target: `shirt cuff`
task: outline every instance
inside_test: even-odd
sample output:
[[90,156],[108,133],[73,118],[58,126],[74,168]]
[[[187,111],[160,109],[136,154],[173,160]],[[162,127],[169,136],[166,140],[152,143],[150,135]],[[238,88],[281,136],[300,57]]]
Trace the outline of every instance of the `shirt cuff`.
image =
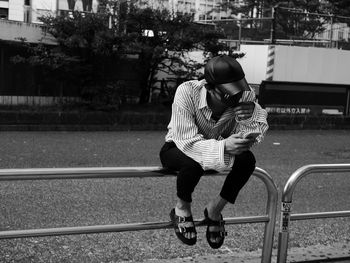
[[258,104],[254,102],[255,105],[253,113],[251,117],[247,119],[244,119],[240,120],[236,114],[235,119],[235,120],[237,123],[244,124],[249,124],[255,120],[258,113],[259,107],[259,105]]

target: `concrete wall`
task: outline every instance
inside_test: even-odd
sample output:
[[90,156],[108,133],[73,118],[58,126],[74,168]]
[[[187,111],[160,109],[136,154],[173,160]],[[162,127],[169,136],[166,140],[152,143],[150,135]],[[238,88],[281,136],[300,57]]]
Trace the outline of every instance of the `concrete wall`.
[[[249,84],[260,84],[262,80],[265,80],[266,72],[267,59],[267,55],[268,45],[241,45],[241,52],[245,53],[245,57],[238,59],[238,60],[242,67],[245,72],[246,78]],[[193,60],[199,63],[204,63],[206,58],[203,51],[192,51],[187,54],[184,58],[187,60]],[[157,80],[165,79],[174,78],[175,76],[162,72],[158,72],[156,76]],[[198,71],[203,73],[204,67]]]
[[273,80],[280,81],[310,82],[321,83],[350,84],[350,51],[344,50],[322,48],[304,47],[276,46],[275,53],[275,60]]
[[[273,80],[278,81],[305,82],[321,83],[344,84],[350,84],[350,51],[345,50],[310,47],[302,47],[292,46],[276,45],[274,53]],[[241,45],[241,51],[246,55],[239,60],[245,72],[248,82],[252,84],[259,84],[266,79],[266,71],[268,58],[268,45]]]
[[57,0],[32,0],[32,6],[31,11],[32,9],[31,15],[33,24],[34,23],[41,23],[38,18],[44,15],[55,15],[55,14],[57,10]]
[[241,45],[240,52],[246,53],[244,57],[238,60],[240,63],[245,73],[248,83],[253,84],[260,84],[262,80],[265,80],[266,74],[267,59],[268,45]]
[[[31,6],[27,9],[30,13],[32,23],[39,23],[41,22],[37,19],[41,16],[48,14],[56,14],[57,9],[64,10],[68,10],[68,0],[31,0]],[[26,7],[24,5],[24,0],[11,0],[8,2],[4,2],[0,1],[0,7],[4,8],[8,8],[9,14],[8,20],[24,22],[25,11]],[[83,11],[83,7],[82,0],[76,0],[75,5],[75,10],[79,11]],[[92,5],[92,10],[96,13],[98,5],[98,0],[93,0]]]
[[9,2],[9,20],[20,21],[24,21],[24,1],[22,0],[12,0],[10,1]]
[[35,24],[30,24],[21,22],[4,20],[0,20],[0,39],[3,40],[14,41],[18,41],[18,37],[24,38],[30,43],[37,43],[42,41],[47,44],[56,44],[55,40],[52,35],[47,34],[43,34],[40,26]]
[[0,8],[9,8],[9,2],[0,1]]

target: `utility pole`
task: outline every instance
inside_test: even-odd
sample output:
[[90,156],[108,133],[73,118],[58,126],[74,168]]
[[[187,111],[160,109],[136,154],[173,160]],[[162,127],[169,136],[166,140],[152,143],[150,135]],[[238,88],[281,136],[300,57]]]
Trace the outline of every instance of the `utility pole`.
[[126,7],[125,20],[123,27],[123,33],[126,33],[127,31],[127,24],[126,22],[130,12],[130,0],[125,0]]
[[237,50],[240,51],[241,44],[242,32],[242,22],[240,21],[238,21],[239,30],[238,43]]
[[330,15],[330,35],[329,33],[330,37],[329,41],[330,45],[330,48],[334,47],[333,46],[333,39],[332,41],[333,37],[333,21],[334,15]]
[[271,19],[271,23],[270,36],[270,40],[271,44],[275,44],[275,38],[276,22],[276,12],[277,6],[273,6],[272,8]]
[[59,14],[59,0],[56,0],[56,16],[60,15]]

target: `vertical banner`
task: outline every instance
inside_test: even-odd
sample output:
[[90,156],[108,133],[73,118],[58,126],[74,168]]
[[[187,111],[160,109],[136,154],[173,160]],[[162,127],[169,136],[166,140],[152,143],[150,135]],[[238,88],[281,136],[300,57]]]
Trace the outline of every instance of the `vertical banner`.
[[265,79],[268,81],[272,81],[273,79],[274,64],[275,52],[275,46],[273,45],[269,45],[268,48],[267,60],[266,77]]
[[96,11],[98,5],[98,1],[96,0],[55,0],[57,1],[57,5],[59,10],[65,10],[74,11],[89,12]]

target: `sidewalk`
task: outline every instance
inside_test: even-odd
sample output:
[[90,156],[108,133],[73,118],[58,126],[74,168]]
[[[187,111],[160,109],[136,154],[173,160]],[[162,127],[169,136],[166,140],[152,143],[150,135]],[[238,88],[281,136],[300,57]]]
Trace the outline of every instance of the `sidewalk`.
[[[342,263],[350,263],[350,243],[337,243],[330,246],[319,245],[302,248],[292,248],[288,250],[288,262],[301,263],[305,262],[310,263],[322,262],[323,263],[333,262]],[[168,259],[155,259],[144,261],[142,263],[234,263],[261,263],[261,250],[257,251],[249,252],[229,252],[228,254],[216,255],[197,256],[185,258]],[[274,249],[271,263],[277,263],[277,249]],[[225,247],[223,247],[222,251],[225,251]],[[229,251],[228,247],[226,251]]]

